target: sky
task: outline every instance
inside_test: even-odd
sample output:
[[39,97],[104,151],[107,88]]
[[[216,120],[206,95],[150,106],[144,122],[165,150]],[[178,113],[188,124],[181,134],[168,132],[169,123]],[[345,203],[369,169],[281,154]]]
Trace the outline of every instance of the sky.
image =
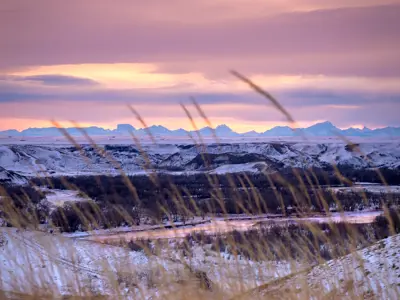
[[327,119],[341,128],[366,126],[372,128],[388,126],[400,126],[400,50],[400,0],[129,0],[59,0],[1,0],[0,6],[0,130],[13,128],[20,130],[30,127],[49,127],[53,119],[68,127],[73,120],[83,126],[93,125],[114,129],[118,123],[130,123],[137,127],[143,127],[128,108],[131,104],[141,115],[148,125],[163,125],[171,129],[183,128],[192,129],[191,124],[179,103],[187,106],[199,127],[206,125],[191,103],[191,97],[196,99],[214,126],[225,123],[238,132],[254,130],[262,131],[278,125],[287,125],[286,119],[269,102],[232,75],[229,71],[236,70],[273,95],[292,115],[301,128]]

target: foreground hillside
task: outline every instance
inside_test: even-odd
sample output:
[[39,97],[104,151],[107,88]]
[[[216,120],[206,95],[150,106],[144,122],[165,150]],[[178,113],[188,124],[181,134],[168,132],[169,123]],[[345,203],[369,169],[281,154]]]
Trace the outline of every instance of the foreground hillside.
[[21,231],[0,227],[0,292],[10,293],[39,294],[40,298],[49,295],[57,299],[64,295],[91,295],[106,295],[112,299],[120,297],[124,299],[153,299],[158,296],[162,300],[167,295],[183,287],[178,281],[184,279],[190,281],[190,274],[181,263],[159,258],[155,256],[149,257],[140,251],[129,251],[128,249],[56,236],[34,231]]
[[18,232],[14,229],[0,228],[0,251],[1,255],[0,282],[0,291],[5,292],[33,294],[38,292],[54,296],[69,295],[106,295],[123,299],[186,299],[190,296],[194,299],[359,299],[398,299],[400,294],[400,235],[384,239],[369,247],[338,259],[314,267],[296,266],[291,263],[277,263],[272,261],[258,262],[237,259],[229,260],[225,255],[221,256],[197,246],[193,247],[193,257],[189,260],[165,249],[157,256],[140,251],[129,251],[123,248],[117,247],[30,231]]
[[391,237],[384,239],[371,246],[343,257],[309,269],[305,271],[290,275],[284,278],[261,286],[237,298],[238,299],[308,299],[312,298],[317,299],[400,299],[400,235],[396,235]]
[[84,145],[80,148],[58,145],[0,145],[0,180],[21,183],[26,177],[41,176],[66,176],[106,174],[117,174],[120,167],[127,175],[142,174],[148,169],[169,172],[199,172],[210,171],[215,173],[274,171],[292,167],[305,168],[328,168],[333,164],[357,169],[374,167],[395,169],[400,167],[400,142],[365,142],[358,145],[360,151],[356,151],[344,143],[287,142],[273,143],[253,143],[208,144],[203,146],[166,144],[146,145],[141,149],[133,145],[105,145],[97,148],[89,145]]
[[63,295],[106,295],[112,299],[119,297],[123,299],[185,299],[189,296],[194,296],[194,299],[231,297],[240,292],[254,287],[262,283],[288,274],[297,268],[289,263],[267,262],[254,262],[246,260],[237,260],[218,254],[197,246],[193,246],[194,257],[182,257],[174,247],[177,240],[170,240],[158,255],[151,255],[145,251],[130,251],[126,248],[113,246],[34,231],[20,231],[13,229],[0,227],[0,291],[7,292],[31,294],[39,291],[41,295],[48,294],[59,297]]

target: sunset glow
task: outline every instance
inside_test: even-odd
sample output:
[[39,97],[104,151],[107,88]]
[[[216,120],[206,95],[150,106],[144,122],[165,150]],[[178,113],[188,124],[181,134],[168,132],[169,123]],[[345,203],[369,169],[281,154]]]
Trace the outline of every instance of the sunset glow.
[[[197,115],[189,97],[195,98],[215,125],[226,124],[239,132],[255,130],[259,132],[278,125],[287,125],[285,118],[264,99],[230,74],[229,69],[237,70],[274,95],[292,114],[300,126],[312,125],[320,120],[328,120],[343,128],[353,126],[366,127],[399,126],[400,96],[399,19],[400,1],[315,1],[311,0],[287,1],[254,1],[252,5],[243,0],[193,1],[190,5],[182,0],[173,0],[168,3],[157,0],[150,4],[140,1],[128,1],[118,5],[105,1],[93,2],[72,0],[58,5],[49,5],[50,1],[42,0],[26,7],[21,1],[2,1],[0,5],[0,39],[5,42],[0,63],[0,130],[48,126],[53,118],[66,125],[72,119],[82,124],[112,128],[121,123],[129,123],[137,127],[141,126],[127,109],[127,104],[134,106],[143,116],[149,125],[163,125],[173,129],[192,128],[179,104],[184,103]],[[199,127],[206,125],[201,118],[196,118]],[[25,28],[16,34],[16,28]]]

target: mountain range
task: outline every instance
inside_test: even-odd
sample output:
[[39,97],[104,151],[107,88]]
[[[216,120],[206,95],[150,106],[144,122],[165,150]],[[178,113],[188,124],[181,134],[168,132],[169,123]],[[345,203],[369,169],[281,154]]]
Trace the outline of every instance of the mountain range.
[[[129,124],[118,124],[116,129],[106,129],[94,126],[83,128],[87,134],[93,136],[106,135],[113,136],[128,135],[132,133],[139,136],[146,135],[150,132],[153,136],[164,136],[185,137],[189,135],[199,134],[204,137],[210,137],[215,134],[220,137],[271,137],[284,136],[282,137],[303,135],[310,136],[332,136],[339,135],[346,136],[369,137],[385,137],[400,136],[400,127],[387,127],[375,129],[370,129],[366,127],[361,129],[356,128],[341,129],[328,122],[318,123],[306,128],[298,128],[294,130],[287,126],[278,126],[261,133],[254,131],[243,133],[238,133],[234,131],[226,125],[219,125],[214,130],[208,126],[198,130],[200,132],[189,131],[182,129],[172,130],[160,125],[155,125],[145,128],[136,128]],[[20,131],[13,129],[0,131],[0,136],[18,137],[37,137],[60,136],[64,134],[56,127],[47,127],[45,128],[30,128]],[[78,136],[82,135],[82,130],[72,127],[64,129],[72,136]]]

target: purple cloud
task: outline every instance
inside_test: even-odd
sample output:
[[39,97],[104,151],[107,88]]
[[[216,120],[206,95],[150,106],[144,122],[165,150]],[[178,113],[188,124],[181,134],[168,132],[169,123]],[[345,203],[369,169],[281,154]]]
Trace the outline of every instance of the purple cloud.
[[53,74],[50,74],[46,75],[39,75],[20,77],[16,80],[30,81],[34,81],[39,82],[42,84],[52,86],[94,86],[99,85],[99,83],[91,79],[72,76],[61,75]]
[[[46,1],[39,1],[21,11],[5,15],[0,20],[0,39],[2,43],[2,57],[0,68],[13,68],[22,66],[63,64],[129,62],[151,62],[162,64],[165,71],[196,71],[196,67],[202,72],[211,74],[225,72],[227,68],[240,68],[247,73],[259,72],[273,74],[318,74],[376,76],[400,76],[400,58],[397,54],[400,47],[400,17],[400,5],[394,5],[329,9],[307,12],[288,12],[271,16],[252,18],[248,17],[207,21],[197,15],[193,15],[194,22],[175,20],[168,21],[153,5],[153,12],[157,18],[152,15],[149,7],[136,6],[138,1],[129,6],[105,2],[95,8],[90,5],[78,5],[73,1],[67,5],[51,5]],[[134,13],[135,7],[144,9],[142,14]],[[17,35],[15,29],[20,28]],[[166,6],[161,4],[160,9]]]

